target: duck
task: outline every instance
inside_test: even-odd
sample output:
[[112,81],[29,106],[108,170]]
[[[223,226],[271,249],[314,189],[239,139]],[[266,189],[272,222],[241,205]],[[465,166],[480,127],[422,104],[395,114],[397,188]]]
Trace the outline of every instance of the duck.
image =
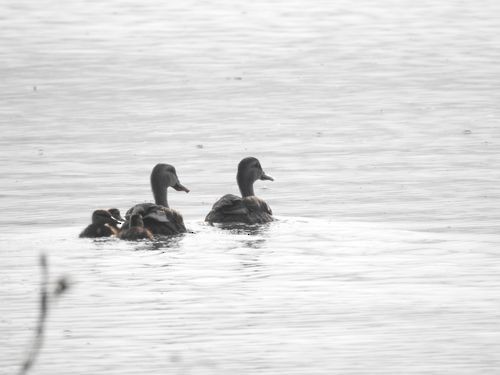
[[273,221],[272,211],[268,204],[263,200],[255,196],[253,185],[256,180],[265,180],[274,181],[273,178],[265,173],[258,159],[254,157],[246,157],[239,162],[237,174],[237,183],[242,197],[231,194],[227,194],[222,197],[215,203],[205,219],[209,224],[218,223],[229,223],[260,224]]
[[92,223],[85,228],[79,235],[80,238],[89,238],[110,237],[116,235],[118,232],[117,226],[119,223],[108,210],[101,209],[95,210],[92,214]]
[[190,190],[181,184],[177,175],[176,170],[172,165],[160,163],[156,165],[151,172],[150,181],[155,203],[143,203],[137,204],[129,209],[126,214],[126,222],[122,225],[122,230],[128,229],[130,225],[130,220],[133,215],[138,214],[142,217],[144,227],[150,231],[153,235],[172,235],[184,233],[187,231],[181,214],[177,211],[169,207],[167,196],[167,190],[169,186],[178,191],[182,191],[189,193]]
[[147,239],[152,240],[154,235],[148,229],[144,228],[144,225],[142,217],[140,214],[133,214],[130,218],[129,228],[119,231],[118,238],[125,240],[130,240],[130,241],[143,239]]
[[106,210],[111,214],[111,216],[118,222],[115,224],[109,224],[112,225],[119,233],[120,228],[117,224],[121,224],[126,221],[125,220],[121,215],[120,210],[117,208],[110,208]]

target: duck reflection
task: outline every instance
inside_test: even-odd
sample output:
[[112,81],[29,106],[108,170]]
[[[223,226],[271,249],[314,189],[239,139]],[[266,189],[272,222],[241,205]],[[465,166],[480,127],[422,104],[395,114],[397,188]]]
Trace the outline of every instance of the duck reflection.
[[183,233],[179,235],[169,236],[155,236],[153,240],[146,240],[137,243],[137,246],[135,246],[135,250],[143,251],[146,250],[164,250],[166,251],[170,249],[178,249],[184,236]]
[[226,223],[222,224],[216,224],[215,226],[232,234],[239,236],[246,236],[236,243],[239,245],[234,248],[238,248],[242,246],[248,248],[252,248],[257,249],[263,247],[266,241],[267,234],[269,230],[271,223],[256,225],[251,225],[240,223]]
[[269,235],[270,228],[273,223],[254,225],[231,223],[225,224],[217,224],[217,227],[228,232],[235,237],[235,241],[229,250],[236,256],[240,264],[239,268],[244,278],[244,282],[249,281],[255,278],[265,277],[266,273],[266,263],[261,261],[261,255],[269,253],[266,245]]

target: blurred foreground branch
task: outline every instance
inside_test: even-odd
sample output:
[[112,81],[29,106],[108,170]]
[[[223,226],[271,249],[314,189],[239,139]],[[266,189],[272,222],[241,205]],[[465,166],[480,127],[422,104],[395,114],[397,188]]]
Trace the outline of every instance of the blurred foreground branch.
[[51,306],[51,300],[60,296],[68,289],[69,285],[67,278],[63,277],[58,279],[55,289],[51,293],[49,290],[49,273],[48,269],[47,258],[45,254],[40,254],[40,265],[42,274],[41,281],[40,300],[39,315],[37,325],[31,347],[28,352],[26,359],[23,362],[19,374],[22,375],[27,374],[32,367],[38,355],[43,344],[44,339],[45,325],[48,313]]

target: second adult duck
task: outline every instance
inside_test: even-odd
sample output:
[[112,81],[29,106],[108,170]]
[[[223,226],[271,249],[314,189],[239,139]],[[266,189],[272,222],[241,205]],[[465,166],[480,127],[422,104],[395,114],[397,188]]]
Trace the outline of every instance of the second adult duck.
[[169,207],[167,197],[167,188],[171,187],[178,191],[184,191],[188,193],[189,189],[182,185],[179,181],[175,168],[168,164],[157,164],[152,171],[150,179],[151,187],[156,204],[150,203],[144,203],[138,204],[129,209],[126,214],[127,222],[123,225],[122,229],[127,229],[129,226],[129,221],[132,215],[138,214],[142,216],[144,227],[148,229],[151,233],[161,235],[173,235],[186,232],[186,228],[184,224],[182,215],[177,211]]
[[255,196],[253,185],[256,180],[268,180],[273,181],[275,180],[264,172],[258,159],[251,157],[247,157],[239,162],[237,176],[237,182],[242,198],[231,194],[227,194],[222,197],[215,203],[204,220],[210,223],[232,223],[259,224],[273,221],[272,212],[268,204],[263,200]]

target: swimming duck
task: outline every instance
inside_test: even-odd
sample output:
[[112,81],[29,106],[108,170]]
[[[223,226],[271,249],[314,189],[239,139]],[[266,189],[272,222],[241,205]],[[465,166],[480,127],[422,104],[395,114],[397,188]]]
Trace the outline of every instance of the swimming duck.
[[251,157],[247,157],[240,161],[238,166],[237,179],[238,186],[242,196],[240,197],[230,194],[225,195],[215,203],[204,220],[210,223],[240,223],[251,224],[264,223],[272,221],[272,211],[265,201],[255,196],[253,186],[254,182],[258,180],[267,180],[274,181],[273,178],[265,174],[258,159]]
[[120,223],[113,217],[109,211],[105,210],[95,210],[92,215],[92,223],[83,230],[79,236],[81,238],[85,237],[90,238],[105,237],[109,237],[118,233],[117,225]]
[[153,235],[148,229],[144,228],[143,220],[140,214],[133,214],[130,218],[129,229],[121,230],[119,234],[118,233],[118,238],[126,240],[153,239]]
[[167,188],[171,187],[178,191],[185,191],[187,194],[190,190],[180,183],[174,167],[168,164],[157,164],[152,171],[150,179],[151,187],[156,204],[150,203],[144,203],[138,204],[129,209],[126,214],[127,221],[122,225],[122,230],[129,228],[130,219],[134,214],[138,214],[142,216],[144,227],[154,234],[167,235],[172,235],[187,232],[184,224],[182,215],[176,210],[169,208],[167,197]]
[[111,208],[107,210],[111,215],[117,222],[116,224],[109,224],[112,225],[118,232],[120,228],[119,229],[118,224],[121,224],[126,221],[125,220],[121,215],[119,209],[115,208]]

